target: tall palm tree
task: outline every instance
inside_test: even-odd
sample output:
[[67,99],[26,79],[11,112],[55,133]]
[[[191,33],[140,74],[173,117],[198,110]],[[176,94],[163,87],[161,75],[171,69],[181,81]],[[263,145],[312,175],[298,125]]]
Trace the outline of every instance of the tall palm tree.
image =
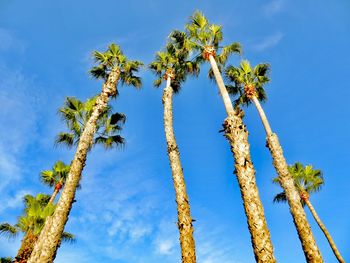
[[70,165],[66,165],[61,161],[57,161],[52,168],[52,170],[45,170],[40,173],[40,178],[43,183],[51,187],[54,187],[54,191],[50,198],[49,203],[53,203],[57,195],[64,184],[68,175],[70,167]]
[[180,242],[182,254],[182,262],[187,263],[192,263],[196,262],[195,243],[193,236],[193,228],[188,195],[187,194],[183,171],[181,164],[179,151],[174,134],[172,105],[173,93],[179,93],[182,83],[186,80],[187,74],[198,75],[199,71],[198,64],[188,60],[189,51],[184,45],[186,37],[184,33],[177,31],[172,32],[170,40],[163,52],[157,52],[155,60],[148,66],[155,74],[158,78],[154,83],[156,87],[160,86],[165,79],[166,85],[164,90],[162,99],[164,108],[164,126],[167,145],[167,150],[170,163],[176,196],[177,209],[178,213],[178,227],[180,235]]
[[234,95],[239,95],[235,103],[249,105],[252,101],[257,109],[265,129],[267,137],[267,144],[272,156],[274,166],[278,174],[281,185],[285,191],[290,209],[302,246],[307,262],[322,262],[322,257],[316,243],[309,224],[307,220],[305,212],[301,205],[299,196],[297,190],[294,185],[292,177],[290,174],[280,143],[276,134],[272,132],[271,128],[259,101],[263,101],[267,98],[263,87],[269,80],[268,74],[269,68],[269,64],[259,64],[253,68],[252,68],[247,60],[243,60],[238,67],[231,66],[227,67],[225,73],[228,79],[234,82],[234,85],[229,87],[229,92]]
[[[49,203],[50,197],[51,196],[43,194],[39,194],[36,196],[26,195],[24,198],[25,208],[22,215],[18,219],[17,223],[15,225],[11,225],[7,223],[0,224],[0,234],[7,236],[9,238],[13,238],[17,236],[19,232],[24,233],[24,237],[22,240],[21,246],[18,251],[17,255],[15,258],[15,262],[25,263],[28,259],[32,252],[34,244],[38,237],[41,231],[45,221],[47,217],[51,215],[54,211],[55,207],[52,203]],[[63,235],[63,241],[74,241],[74,237],[72,234],[64,232]]]
[[[101,93],[97,97],[90,116],[82,131],[74,158],[71,164],[71,168],[64,187],[58,202],[57,207],[52,217],[46,220],[44,228],[38,240],[35,245],[32,255],[28,262],[31,263],[52,262],[56,255],[64,228],[68,218],[74,199],[76,190],[79,184],[82,172],[86,162],[87,154],[93,143],[94,136],[97,128],[98,120],[108,107],[108,102],[111,97],[116,97],[118,93],[117,87],[119,80],[122,84],[131,85],[137,88],[141,87],[141,78],[134,75],[142,65],[143,62],[128,60],[118,45],[112,43],[105,52],[94,51],[94,57],[98,65],[91,70],[91,73],[94,77],[103,79],[104,82]],[[103,136],[102,140],[105,140]]]
[[220,44],[223,39],[222,28],[221,26],[210,23],[201,12],[196,11],[191,17],[189,22],[186,27],[187,34],[189,39],[188,44],[193,50],[199,52],[196,58],[198,62],[209,61],[212,69],[209,73],[209,78],[214,76],[221,94],[227,114],[224,125],[225,136],[229,141],[235,162],[235,171],[240,188],[242,198],[254,252],[255,258],[257,262],[275,262],[272,244],[264,213],[263,206],[260,199],[255,177],[255,171],[251,159],[248,138],[248,133],[245,126],[242,121],[243,113],[238,107],[233,107],[230,97],[227,91],[222,77],[221,72],[230,54],[235,53],[241,53],[241,48],[239,43],[233,43],[222,48]]
[[[323,223],[319,217],[309,199],[309,196],[313,193],[320,191],[320,190],[324,184],[324,179],[321,170],[313,169],[312,165],[305,166],[298,162],[293,165],[289,166],[288,168],[293,178],[296,189],[297,188],[303,207],[307,205],[314,218],[326,237],[329,243],[334,254],[340,263],[344,263],[345,262],[335,244],[331,236]],[[287,202],[286,192],[284,191],[275,196],[273,200],[275,202]],[[280,185],[279,177],[273,178],[273,182]]]

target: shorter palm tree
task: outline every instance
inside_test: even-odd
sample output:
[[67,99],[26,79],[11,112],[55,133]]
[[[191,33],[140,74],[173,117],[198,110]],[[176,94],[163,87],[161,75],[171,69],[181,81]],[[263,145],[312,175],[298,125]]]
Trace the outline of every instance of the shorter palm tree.
[[[45,221],[48,216],[52,215],[56,207],[51,203],[49,201],[51,197],[49,195],[41,194],[36,195],[38,196],[25,195],[24,198],[25,208],[22,215],[18,219],[17,223],[14,226],[8,223],[4,223],[0,224],[0,235],[3,235],[9,238],[15,238],[20,232],[24,233],[24,237],[22,240],[21,246],[18,251],[17,255],[15,258],[15,262],[26,262],[30,256],[33,249],[35,243],[43,227]],[[74,236],[72,234],[65,232],[62,240],[71,242],[75,240]]]
[[70,169],[70,165],[66,165],[61,161],[57,161],[52,168],[52,170],[45,170],[40,173],[40,178],[43,183],[51,187],[54,187],[54,191],[50,198],[49,203],[53,203],[55,199],[55,198],[64,184],[67,177]]
[[[83,102],[76,98],[72,97],[67,97],[63,106],[59,110],[58,112],[62,119],[66,124],[69,130],[68,132],[60,132],[56,138],[56,145],[60,144],[65,145],[70,148],[73,146],[78,144],[81,135],[93,111],[93,108],[96,102],[97,97],[90,98]],[[112,113],[112,107],[108,105],[104,110],[97,120],[96,131],[93,142],[93,145],[99,144],[103,145],[107,149],[111,148],[114,146],[120,146],[124,144],[124,138],[117,134],[121,131],[122,127],[126,120],[126,116],[121,113]]]
[[[317,214],[314,208],[309,199],[310,195],[319,191],[324,184],[324,179],[321,170],[313,169],[312,165],[305,166],[298,162],[293,165],[289,166],[288,168],[293,178],[296,187],[300,196],[303,207],[307,205],[314,218],[326,237],[332,249],[332,250],[339,262],[343,263],[345,262],[335,244],[331,236],[323,223]],[[283,191],[275,196],[273,200],[275,202],[287,202],[286,193]],[[274,183],[281,185],[278,177],[273,179]]]
[[[79,185],[83,169],[86,163],[88,153],[97,137],[95,135],[97,130],[100,117],[106,112],[110,98],[116,97],[118,93],[117,87],[119,82],[124,85],[131,85],[137,88],[141,88],[141,78],[135,75],[141,67],[143,63],[139,61],[128,60],[118,45],[112,43],[105,52],[94,51],[94,57],[98,65],[92,68],[91,73],[94,77],[103,79],[104,81],[101,92],[97,97],[92,109],[90,116],[81,133],[74,157],[71,163],[71,168],[63,190],[57,203],[57,207],[53,215],[46,222],[42,232],[36,243],[31,256],[28,262],[32,263],[43,262],[51,262],[55,259],[62,235],[66,223],[74,201],[76,191]],[[106,148],[115,145],[114,141],[121,137],[114,137],[110,138],[107,129],[97,141],[103,142]],[[111,118],[110,125],[114,126],[121,116],[116,116],[119,118]],[[115,132],[114,128],[109,132]]]

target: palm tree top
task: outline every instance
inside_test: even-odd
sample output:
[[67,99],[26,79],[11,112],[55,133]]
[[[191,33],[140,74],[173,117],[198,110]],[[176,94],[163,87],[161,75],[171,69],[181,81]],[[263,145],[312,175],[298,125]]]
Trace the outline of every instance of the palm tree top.
[[230,65],[226,68],[225,73],[226,78],[234,85],[227,85],[228,92],[232,95],[239,97],[235,100],[235,104],[244,105],[242,104],[249,105],[251,102],[251,98],[255,97],[260,101],[266,101],[267,97],[264,89],[264,85],[268,83],[270,79],[268,75],[270,70],[270,65],[266,63],[262,63],[258,64],[254,67],[251,66],[248,60],[241,60],[239,67],[237,67]]
[[[67,97],[63,106],[59,110],[58,112],[61,116],[62,120],[66,122],[69,132],[63,132],[59,133],[56,139],[56,145],[62,144],[71,147],[78,144],[79,140],[84,128],[92,113],[97,98],[97,97],[90,98],[83,102],[76,98],[72,97]],[[126,120],[126,116],[121,113],[112,113],[112,106],[108,106],[100,116],[97,122],[96,133],[94,144],[102,144],[107,149],[111,148],[115,146],[120,146],[124,144],[124,138],[118,134],[122,130],[122,126]]]
[[[305,205],[305,200],[308,199],[310,194],[320,191],[320,190],[324,184],[324,179],[321,170],[314,169],[312,165],[307,165],[305,166],[298,162],[294,164],[287,167],[292,176],[295,185],[300,195],[302,200],[302,204]],[[287,200],[284,192],[275,195],[274,202],[286,202]],[[277,176],[276,178],[272,179],[274,183],[279,184],[279,180]]]
[[155,60],[148,66],[151,70],[158,78],[154,82],[155,87],[159,87],[164,79],[171,78],[172,80],[171,86],[176,94],[180,89],[182,84],[186,79],[188,75],[192,75],[197,76],[199,73],[199,67],[197,62],[188,59],[190,51],[185,33],[177,30],[174,30],[169,36],[168,41],[164,50],[156,53]]
[[[186,34],[188,38],[188,44],[192,50],[199,52],[195,56],[195,58],[198,63],[202,63],[206,60],[209,60],[210,55],[214,57],[220,72],[221,72],[231,54],[235,53],[242,54],[242,49],[241,45],[237,42],[233,42],[228,45],[224,46],[220,45],[223,40],[222,26],[215,24],[210,23],[203,13],[199,11],[195,11],[193,15],[190,17],[189,21],[186,26]],[[211,68],[208,74],[210,79],[214,79],[214,76]]]
[[52,168],[52,170],[45,170],[40,173],[40,178],[43,183],[51,187],[57,187],[59,184],[59,189],[63,185],[68,175],[70,169],[70,165],[67,165],[61,161],[57,161]]
[[[52,215],[54,211],[56,205],[49,203],[50,196],[45,194],[41,193],[35,196],[29,195],[24,195],[23,199],[25,207],[21,216],[17,219],[17,223],[15,225],[11,225],[7,223],[0,224],[0,235],[6,236],[8,238],[15,238],[18,234],[20,232],[26,233],[30,231],[35,235],[39,235],[44,225],[44,223],[47,217]],[[74,235],[65,232],[65,234],[63,237],[63,241],[67,241],[71,242],[75,239]]]
[[129,60],[123,53],[120,47],[114,43],[113,43],[108,46],[107,50],[103,52],[95,51],[93,52],[93,56],[95,61],[98,65],[94,67],[90,70],[90,74],[94,77],[100,79],[107,80],[109,73],[113,70],[119,71],[121,83],[124,85],[130,85],[140,89],[141,85],[141,78],[135,75],[143,64],[141,61],[133,60]]
[[[218,64],[223,65],[225,64],[228,58],[232,53],[236,53],[241,54],[242,50],[241,46],[238,42],[234,42],[226,46],[219,46],[223,40],[222,26],[220,25],[210,23],[203,13],[199,11],[195,11],[193,15],[191,16],[187,25],[186,26],[186,32],[188,36],[192,49],[199,51],[203,56],[204,59],[208,59],[208,55],[210,54],[214,56]],[[220,54],[217,50],[221,49]]]

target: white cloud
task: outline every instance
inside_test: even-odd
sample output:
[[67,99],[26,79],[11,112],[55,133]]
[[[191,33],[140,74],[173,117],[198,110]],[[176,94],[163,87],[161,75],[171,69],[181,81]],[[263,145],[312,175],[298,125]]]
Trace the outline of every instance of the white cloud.
[[23,202],[23,197],[28,194],[32,194],[30,190],[21,190],[12,195],[11,195],[6,198],[6,203],[1,206],[0,207],[0,213],[5,210],[11,208],[9,209],[21,207]]
[[175,222],[174,224],[170,218],[166,219],[163,219],[163,220],[159,225],[157,234],[154,241],[155,253],[161,255],[172,256],[176,253],[179,248],[179,236],[177,227]]
[[279,32],[272,35],[266,37],[261,41],[259,43],[255,44],[252,46],[252,50],[259,52],[260,52],[273,47],[279,44],[281,40],[282,40],[284,35],[281,33]]
[[263,11],[266,16],[270,16],[281,12],[282,11],[283,11],[285,4],[285,0],[272,0],[263,7]]

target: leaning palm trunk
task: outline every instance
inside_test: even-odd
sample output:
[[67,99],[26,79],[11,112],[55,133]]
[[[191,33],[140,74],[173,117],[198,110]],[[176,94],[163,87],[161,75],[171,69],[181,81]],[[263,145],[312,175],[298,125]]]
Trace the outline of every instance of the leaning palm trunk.
[[21,263],[23,262],[27,262],[33,250],[35,242],[36,242],[37,238],[38,237],[31,232],[33,231],[28,231],[25,235],[22,241],[20,249],[19,249],[16,257],[15,258],[15,262]]
[[235,166],[236,174],[240,189],[247,220],[248,226],[251,236],[251,240],[256,261],[260,263],[268,263],[276,262],[273,251],[273,247],[267,225],[262,203],[260,199],[258,189],[256,184],[255,171],[251,160],[248,139],[248,133],[242,121],[242,112],[238,108],[234,110],[231,101],[214,58],[211,54],[209,58],[213,72],[223,99],[228,116],[224,122],[225,136],[228,140],[230,144],[232,153],[234,154]]
[[92,144],[98,118],[106,108],[110,96],[116,95],[116,85],[119,78],[120,72],[118,68],[114,68],[110,73],[107,80],[103,86],[101,94],[97,98],[92,114],[88,121],[80,138],[76,153],[71,165],[70,171],[63,190],[54,213],[52,216],[47,218],[43,229],[35,246],[28,263],[50,263],[54,260],[56,253],[61,241],[61,237],[71,209],[74,199],[76,190],[79,184],[82,172],[86,162],[87,154]]
[[334,254],[340,263],[345,263],[345,262],[335,244],[335,243],[332,238],[325,226],[317,214],[314,208],[309,200],[307,199],[308,200],[304,200],[306,204],[310,210],[314,218],[321,229],[326,237],[331,247]]
[[307,220],[305,212],[302,206],[299,194],[294,184],[293,178],[288,170],[288,166],[284,157],[282,149],[277,136],[271,129],[265,114],[257,98],[254,96],[252,100],[258,111],[267,135],[267,144],[272,156],[274,166],[278,174],[279,181],[285,192],[292,216],[293,216],[293,220],[297,230],[307,262],[318,263],[323,262],[321,254],[318,248],[309,224]]
[[54,191],[48,203],[48,204],[52,204],[54,201],[62,186],[62,183],[60,182],[58,183],[57,183],[54,189]]
[[51,205],[54,201],[59,191],[59,190],[55,188],[55,189],[49,201],[50,204],[51,202]]
[[171,78],[167,76],[167,85],[163,93],[164,117],[164,125],[169,159],[172,171],[174,187],[176,194],[176,199],[178,214],[178,225],[180,236],[180,241],[182,256],[182,263],[196,263],[195,246],[195,242],[193,236],[194,229],[193,231],[192,219],[190,213],[189,199],[186,190],[183,172],[180,160],[180,156],[174,133],[173,126],[172,103],[173,90],[171,86]]

